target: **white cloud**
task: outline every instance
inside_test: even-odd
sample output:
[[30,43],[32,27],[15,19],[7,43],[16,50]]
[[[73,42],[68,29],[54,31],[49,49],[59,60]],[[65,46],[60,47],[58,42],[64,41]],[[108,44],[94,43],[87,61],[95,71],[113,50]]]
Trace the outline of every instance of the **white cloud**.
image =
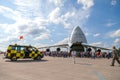
[[57,6],[63,6],[63,1],[65,0],[48,0],[53,3]]
[[[56,24],[63,24],[65,28],[66,28],[70,27],[71,23],[69,20],[69,18],[73,17],[75,14],[74,12],[70,13],[71,12],[66,12],[65,14],[61,15],[61,11],[59,7],[57,7],[49,14],[48,18],[49,16],[49,21],[52,22]],[[67,21],[68,21],[68,22],[67,23]]]
[[60,20],[62,24],[63,24],[65,28],[69,28],[71,26],[71,22],[66,22],[70,20],[69,19],[73,18],[75,16],[75,12],[74,11],[72,12],[67,12],[63,15],[60,17]]
[[58,8],[57,6],[48,16],[50,20],[50,22],[57,23],[55,24],[59,23],[60,10],[59,6]]
[[[64,25],[65,28],[69,28],[77,25],[82,26],[85,22],[90,16],[90,10],[91,8],[94,4],[93,0],[86,1],[82,0],[78,0],[79,5],[80,3],[84,5],[83,7],[84,9],[81,8],[77,9],[73,6],[69,6],[69,7],[66,11],[66,7],[64,10],[63,8],[63,7],[58,6],[51,11],[48,16],[50,22],[51,22],[55,24],[60,24]],[[54,1],[56,0],[51,0]],[[64,14],[63,12],[64,11]]]
[[103,46],[103,43],[101,42],[93,42],[95,43],[91,43],[90,45],[97,46]]
[[92,36],[96,37],[100,36],[100,33],[97,33]]
[[0,24],[0,27],[1,25],[3,29],[6,34],[13,35],[11,34],[18,35],[22,34],[25,35],[32,35],[32,36],[43,33],[49,33],[49,30],[44,26],[46,23],[46,21],[43,21],[43,23],[41,19],[41,22],[39,22],[35,21],[37,22],[32,21],[24,23],[17,22],[13,24]]
[[63,18],[64,21],[66,21],[70,18],[74,16],[75,16],[75,12],[69,12],[65,13],[65,15],[62,15],[61,18]]
[[113,5],[113,6],[117,4],[117,0],[111,0],[111,5]]
[[87,21],[89,16],[90,18],[89,14],[90,16],[90,10],[85,10],[79,9],[81,10],[76,10],[72,11],[75,13],[75,16],[71,17],[70,21],[71,19],[71,24],[74,25],[76,25],[83,26],[83,25],[86,21],[86,19]]
[[34,39],[35,40],[40,41],[38,40],[48,39],[50,36],[50,34],[45,34],[47,33],[43,34],[42,34]]
[[[37,44],[39,43],[34,43],[35,47],[39,48],[42,47],[51,46],[47,44],[40,44],[42,43]],[[43,48],[42,50],[44,50]]]
[[113,43],[114,45],[115,46],[119,48],[120,46],[120,38],[116,38]]
[[80,3],[84,6],[82,7],[85,11],[86,10],[92,7],[94,4],[93,0],[77,0],[77,1],[79,5]]
[[49,16],[49,21],[56,24],[63,24],[65,28],[73,27],[73,24],[75,26],[76,25],[80,25],[80,26],[84,24],[84,22],[88,19],[90,15],[90,11],[89,10],[85,10],[85,11],[81,9],[80,10],[74,9],[72,9],[72,10],[65,13],[66,14],[62,14],[61,15],[62,11],[59,7],[56,7],[52,12],[51,11],[49,15],[48,18]]
[[23,14],[21,15],[27,18],[32,18],[34,16],[40,16],[37,14],[41,11],[39,11],[40,5],[39,6],[40,2],[39,0],[14,0],[14,3],[17,7],[16,11],[17,9],[19,11]]
[[89,44],[91,45],[99,47],[107,48],[111,49],[112,44],[109,44],[105,42],[100,41],[98,42],[94,42]]
[[120,44],[120,38],[116,38],[118,39],[115,39],[114,43],[116,43]]
[[14,36],[12,35],[10,36],[6,36],[6,37],[1,39],[0,42],[2,45],[3,43],[6,44],[17,43],[19,41],[19,37],[18,36]]
[[110,32],[109,34],[108,32],[108,36],[113,37],[120,37],[120,29],[118,29],[118,30]]
[[[17,36],[21,34],[26,35],[30,34],[28,35],[30,35],[45,33],[49,32],[48,28],[47,30],[45,26],[47,25],[48,21],[47,19],[44,19],[39,16],[31,18],[29,17],[33,16],[32,13],[29,13],[31,7],[31,11],[33,9],[34,11],[32,12],[36,12],[39,13],[35,10],[39,7],[37,6],[36,8],[36,2],[37,0],[35,2],[32,0],[15,0],[15,2],[17,9],[15,10],[12,9],[4,6],[0,6],[0,13],[6,17],[7,18],[11,18],[9,19],[14,20],[14,23],[10,24],[8,23],[4,24],[0,24],[0,26],[3,30],[5,34],[9,34],[10,37],[12,35]],[[31,16],[26,15],[28,14],[31,14]],[[26,5],[27,4],[29,5]]]
[[56,45],[63,44],[67,44],[69,40],[69,38],[64,38],[63,40],[57,43],[56,44]]
[[114,23],[110,22],[108,23],[104,26],[111,27],[117,24],[118,23]]
[[90,34],[87,32],[85,32],[85,36],[88,36]]
[[11,19],[15,21],[19,20],[23,21],[21,20],[22,16],[21,18],[21,13],[18,11],[12,9],[8,7],[2,6],[0,6],[0,13],[5,17]]

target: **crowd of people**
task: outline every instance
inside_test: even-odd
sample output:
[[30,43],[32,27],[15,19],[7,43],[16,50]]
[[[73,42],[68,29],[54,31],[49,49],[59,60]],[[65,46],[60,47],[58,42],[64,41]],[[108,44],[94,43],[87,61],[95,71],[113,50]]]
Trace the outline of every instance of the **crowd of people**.
[[[110,52],[92,52],[86,51],[88,52],[76,52],[76,57],[85,58],[94,58],[92,59],[99,58],[108,58],[108,59],[112,57],[112,53]],[[63,51],[52,51],[46,52],[48,51],[42,51],[45,56],[58,57],[62,57],[67,58],[68,57],[72,57],[72,56],[71,52]]]
[[46,56],[59,57],[64,57],[65,58],[70,57],[74,57],[74,64],[75,62],[75,57],[86,58],[93,58],[91,59],[100,58],[108,58],[108,59],[112,58],[111,66],[114,66],[115,62],[115,59],[118,63],[120,67],[120,59],[119,61],[120,54],[118,50],[117,50],[115,46],[113,46],[113,48],[111,52],[107,51],[109,52],[101,52],[101,50],[93,51],[89,48],[86,52],[72,51],[69,52],[65,51],[59,51],[61,50],[57,51],[43,51],[43,54]]
[[44,55],[46,56],[59,57],[66,57],[64,58],[69,57],[71,57],[71,54],[66,51],[58,51],[60,52],[56,51],[48,51],[50,52],[43,51]]

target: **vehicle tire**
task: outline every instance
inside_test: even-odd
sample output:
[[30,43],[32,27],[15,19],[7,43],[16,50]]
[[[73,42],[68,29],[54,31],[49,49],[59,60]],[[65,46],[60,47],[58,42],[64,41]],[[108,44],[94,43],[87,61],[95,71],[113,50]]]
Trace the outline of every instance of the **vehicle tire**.
[[37,56],[36,59],[37,60],[41,60],[41,56]]
[[17,58],[12,58],[9,60],[13,61],[17,61]]

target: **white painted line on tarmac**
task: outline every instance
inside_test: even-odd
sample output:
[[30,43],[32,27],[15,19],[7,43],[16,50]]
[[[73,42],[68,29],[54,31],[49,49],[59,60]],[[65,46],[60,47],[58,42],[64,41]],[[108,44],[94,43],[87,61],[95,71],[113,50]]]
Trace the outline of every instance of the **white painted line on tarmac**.
[[102,74],[95,70],[94,71],[95,75],[100,79],[98,80],[106,80]]

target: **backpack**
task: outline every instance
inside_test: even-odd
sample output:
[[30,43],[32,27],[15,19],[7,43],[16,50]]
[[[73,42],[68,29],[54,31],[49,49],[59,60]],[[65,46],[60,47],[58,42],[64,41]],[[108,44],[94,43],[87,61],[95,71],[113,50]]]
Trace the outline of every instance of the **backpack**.
[[116,49],[116,52],[119,57],[120,55],[119,50]]

